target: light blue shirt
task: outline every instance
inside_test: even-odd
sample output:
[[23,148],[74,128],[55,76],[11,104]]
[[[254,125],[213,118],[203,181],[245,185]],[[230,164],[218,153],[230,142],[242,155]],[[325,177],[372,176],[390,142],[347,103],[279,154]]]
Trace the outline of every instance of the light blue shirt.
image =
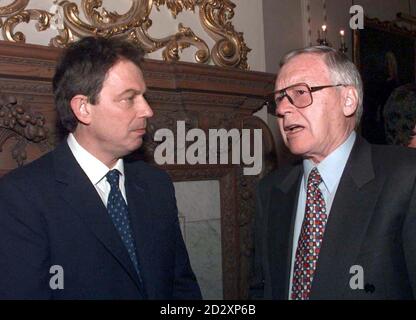
[[289,292],[289,299],[291,299],[293,270],[297,246],[302,224],[304,218],[306,202],[307,184],[308,177],[313,168],[316,166],[323,180],[319,186],[325,201],[327,212],[327,216],[329,217],[330,212],[335,195],[343,172],[347,161],[350,154],[356,138],[356,134],[354,130],[343,144],[342,144],[317,165],[312,161],[306,158],[303,162],[303,178],[301,182],[298,200],[298,204],[296,213],[292,246],[292,253],[290,279]]

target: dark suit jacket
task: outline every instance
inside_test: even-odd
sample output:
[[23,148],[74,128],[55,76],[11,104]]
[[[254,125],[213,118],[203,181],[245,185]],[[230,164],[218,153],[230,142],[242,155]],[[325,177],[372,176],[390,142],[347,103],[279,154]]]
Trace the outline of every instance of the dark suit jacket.
[[[415,150],[401,147],[369,145],[364,139],[357,137],[339,184],[327,224],[317,266],[312,285],[310,299],[412,299],[416,297],[416,156]],[[298,193],[303,171],[303,165],[299,164],[292,167],[276,171],[265,177],[259,184],[257,192],[258,206],[256,220],[256,278],[264,283],[264,297],[268,299],[287,299],[288,294],[292,253],[294,221],[297,208]],[[363,266],[365,288],[353,290],[350,286],[350,280],[357,272],[350,274],[350,268],[355,265]]]
[[[55,150],[22,168],[14,171],[0,179],[0,275],[0,298],[100,299],[201,299],[200,290],[190,265],[187,252],[180,231],[173,185],[165,172],[141,162],[125,163],[126,192],[133,232],[136,242],[143,285],[141,285],[129,256],[96,190],[75,159],[65,141]],[[64,290],[51,290],[49,284],[51,278],[50,269],[53,265],[63,266],[64,274]]]

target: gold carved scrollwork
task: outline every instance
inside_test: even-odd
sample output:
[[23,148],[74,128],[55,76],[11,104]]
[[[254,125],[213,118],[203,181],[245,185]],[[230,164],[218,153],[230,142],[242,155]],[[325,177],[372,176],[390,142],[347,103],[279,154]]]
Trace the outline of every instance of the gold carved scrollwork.
[[216,42],[216,43],[212,49],[211,57],[216,65],[232,67],[237,67],[243,69],[248,69],[247,59],[247,55],[250,50],[245,44],[242,33],[236,32],[230,20],[233,19],[235,4],[228,0],[204,0],[201,6],[200,13],[200,19],[205,29]]
[[142,45],[147,52],[152,52],[165,47],[162,53],[164,60],[169,61],[175,61],[179,60],[179,52],[191,45],[195,46],[198,50],[195,54],[195,60],[200,63],[205,63],[209,58],[209,49],[207,45],[203,40],[196,36],[190,28],[183,26],[183,24],[179,23],[178,32],[174,35],[161,39],[155,39],[150,36],[145,28],[142,27],[137,29],[132,37],[132,39]]
[[[244,41],[242,33],[236,32],[231,22],[234,12],[235,4],[228,0],[132,0],[130,7],[124,14],[109,11],[103,7],[103,0],[82,0],[80,5],[72,1],[65,0],[58,2],[54,2],[59,9],[54,12],[35,9],[27,9],[30,0],[16,0],[10,4],[0,8],[0,26],[5,40],[20,42],[26,42],[25,35],[21,32],[14,32],[15,27],[19,24],[37,20],[37,30],[42,31],[48,29],[52,26],[56,29],[58,34],[50,40],[50,45],[60,47],[66,47],[78,37],[97,35],[108,37],[124,37],[136,43],[149,53],[162,49],[162,58],[167,61],[175,61],[180,60],[180,51],[190,47],[196,48],[195,59],[198,63],[207,63],[210,59],[215,65],[244,69],[248,69],[247,58],[248,49]],[[180,12],[187,10],[195,11],[198,6],[200,22],[207,33],[216,42],[211,51],[205,41],[196,35],[194,31],[180,23],[178,25],[178,30],[175,34],[159,39],[152,37],[149,33],[152,23],[150,15],[154,6],[158,11],[161,6],[166,6],[171,12],[175,19]],[[6,17],[5,21],[1,21],[1,17]]]
[[15,26],[23,22],[28,23],[32,20],[38,20],[36,27],[38,31],[42,31],[48,29],[50,26],[50,21],[52,14],[46,11],[42,10],[23,10],[9,18],[4,22],[3,31],[3,37],[10,41],[21,42],[25,42],[25,37],[22,32],[18,32],[14,33]]
[[196,62],[205,63],[209,58],[209,49],[205,42],[194,34],[191,29],[179,24],[177,34],[161,39],[157,39],[153,38],[148,34],[148,30],[153,22],[148,18],[150,14],[153,4],[153,0],[138,1],[134,1],[126,14],[121,15],[115,12],[109,12],[103,7],[100,13],[98,10],[102,5],[102,1],[94,0],[83,0],[82,5],[83,10],[88,22],[83,22],[79,17],[79,13],[78,6],[72,2],[66,1],[60,2],[64,13],[64,24],[66,32],[61,36],[53,40],[53,43],[60,46],[66,46],[71,39],[70,32],[80,37],[91,35],[99,35],[108,37],[115,36],[119,36],[126,37],[140,46],[144,48],[146,52],[153,52],[162,48],[165,48],[162,53],[164,60],[169,61],[175,61],[179,60],[179,52],[193,45],[198,49],[195,55]]
[[0,7],[0,17],[6,17],[19,11],[23,9],[28,5],[29,1],[30,0],[15,0],[10,4],[3,7]]
[[173,17],[176,17],[181,12],[185,9],[195,11],[195,6],[201,2],[201,0],[154,0],[155,5],[158,11],[160,6],[165,5],[166,5],[169,10],[171,10]]
[[133,1],[131,7],[126,14],[120,15],[115,12],[109,12],[103,7],[100,13],[98,10],[102,5],[102,1],[96,0],[83,0],[81,6],[88,22],[84,22],[79,16],[80,13],[77,4],[69,1],[62,1],[59,4],[63,9],[65,27],[70,29],[74,34],[80,37],[92,35],[98,35],[110,37],[123,34],[141,25],[143,22],[141,18],[143,14],[150,14],[150,10],[148,6],[149,1]]

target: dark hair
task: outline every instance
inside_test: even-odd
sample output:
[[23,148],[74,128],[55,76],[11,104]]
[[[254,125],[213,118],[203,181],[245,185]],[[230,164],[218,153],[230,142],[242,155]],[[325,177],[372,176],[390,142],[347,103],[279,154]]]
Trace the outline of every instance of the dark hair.
[[390,144],[409,146],[408,145],[413,134],[413,130],[416,124],[416,84],[412,83],[397,87],[391,94],[384,107],[385,129],[387,143]]
[[78,122],[70,106],[70,102],[73,97],[79,94],[87,96],[89,103],[96,104],[98,100],[105,78],[109,69],[119,61],[124,59],[132,62],[140,68],[144,53],[142,49],[127,41],[119,38],[86,37],[69,46],[61,58],[56,68],[55,74],[53,78],[53,91],[55,103],[60,120],[64,128],[70,132],[74,132],[77,126]]

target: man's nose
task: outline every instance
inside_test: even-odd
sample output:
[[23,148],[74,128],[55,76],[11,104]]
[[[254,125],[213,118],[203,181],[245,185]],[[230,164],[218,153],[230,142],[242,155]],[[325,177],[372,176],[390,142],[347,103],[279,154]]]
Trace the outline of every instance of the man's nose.
[[145,98],[143,97],[141,98],[143,99],[140,105],[140,117],[142,117],[149,118],[153,116],[153,111],[152,109]]
[[287,113],[289,112],[293,112],[293,109],[296,108],[290,101],[288,96],[284,96],[282,100],[279,102],[277,102],[276,113],[277,116],[283,116]]

